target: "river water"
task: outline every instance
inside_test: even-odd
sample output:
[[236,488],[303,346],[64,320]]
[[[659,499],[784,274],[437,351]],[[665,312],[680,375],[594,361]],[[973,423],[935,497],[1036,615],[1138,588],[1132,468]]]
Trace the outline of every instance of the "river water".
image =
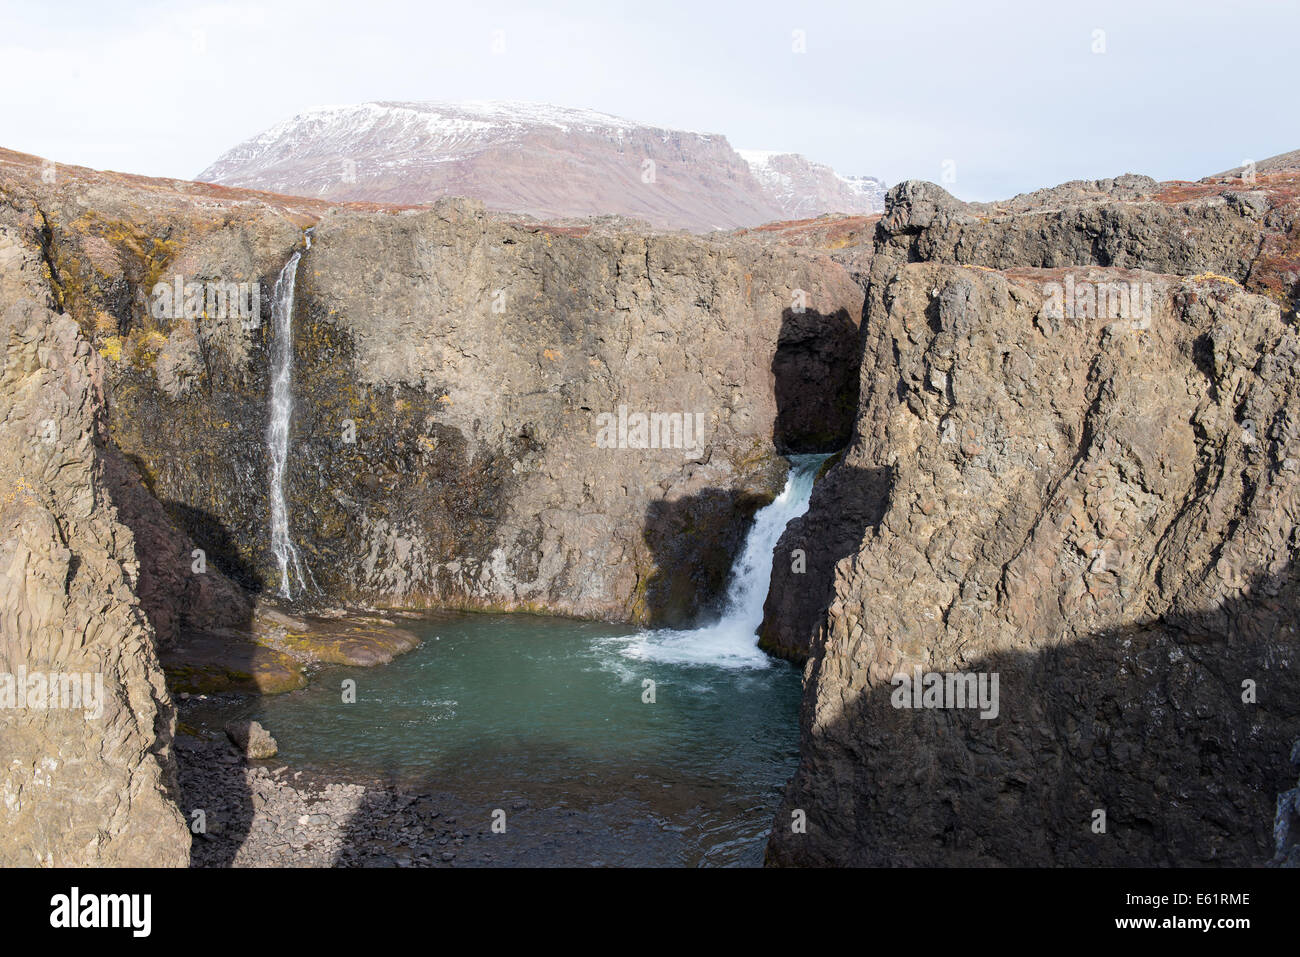
[[[323,668],[302,692],[223,703],[212,719],[253,716],[275,735],[281,751],[274,763],[352,778],[376,778],[444,797],[466,826],[488,828],[494,809],[504,809],[510,825],[493,843],[498,864],[759,865],[781,789],[797,766],[800,675],[790,664],[769,658],[757,649],[755,633],[770,578],[773,546],[787,522],[805,510],[820,457],[799,457],[782,496],[758,513],[734,570],[719,619],[692,630],[639,630],[602,623],[527,615],[444,613],[402,623],[424,638],[421,647],[378,669]],[[342,703],[343,684],[356,681],[356,703]]]

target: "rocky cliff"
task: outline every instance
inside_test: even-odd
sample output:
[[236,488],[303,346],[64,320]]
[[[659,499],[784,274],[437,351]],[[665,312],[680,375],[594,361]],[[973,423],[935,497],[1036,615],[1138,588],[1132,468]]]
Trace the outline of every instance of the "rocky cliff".
[[[645,621],[685,621],[717,595],[750,514],[780,489],[784,467],[777,451],[827,449],[845,441],[856,402],[855,342],[863,292],[847,270],[820,250],[760,244],[724,234],[710,239],[630,231],[620,226],[544,227],[490,216],[477,204],[452,200],[430,209],[279,208],[214,191],[200,203],[180,188],[106,182],[85,170],[54,186],[15,177],[13,204],[28,211],[27,247],[50,260],[58,296],[105,360],[111,444],[212,565],[248,590],[276,590],[280,581],[269,550],[266,433],[272,287],[279,268],[313,223],[313,244],[299,267],[293,338],[293,412],[286,480],[292,534],[323,597],[392,606],[433,604],[540,610]],[[157,281],[252,281],[262,290],[261,322],[226,316],[157,317],[148,298]],[[654,436],[642,425],[638,450],[637,416],[655,417]],[[605,436],[602,425],[632,423]]]
[[[846,441],[858,395],[855,346],[863,292],[849,270],[816,247],[648,233],[611,220],[562,227],[510,221],[463,200],[422,208],[343,206],[44,164],[32,156],[0,153],[0,232],[3,236],[5,453],[13,489],[6,511],[5,666],[102,674],[106,691],[100,724],[72,711],[6,712],[6,862],[166,864],[184,863],[189,834],[173,802],[172,711],[157,658],[166,653],[183,685],[198,659],[266,622],[301,631],[299,620],[254,607],[280,584],[270,547],[267,437],[276,278],[291,253],[301,251],[292,321],[290,450],[285,480],[291,535],[307,564],[310,604],[439,605],[527,609],[651,622],[686,622],[717,597],[752,512],[773,497],[785,478],[780,452],[829,449]],[[281,648],[245,647],[250,687],[294,688],[302,680]],[[384,660],[409,637],[388,632],[361,647],[353,629],[336,631],[331,656]],[[209,294],[213,286],[247,292],[245,312]]]
[[[1163,186],[1143,177],[1073,184],[989,206],[963,205],[930,183],[904,183],[892,190],[875,238],[862,340],[861,397],[849,449],[814,490],[810,511],[781,540],[762,634],[769,648],[806,662],[802,761],[774,824],[768,855],[772,863],[888,865],[1258,864],[1273,856],[1274,797],[1289,787],[1288,753],[1300,727],[1295,662],[1300,500],[1300,344],[1296,331],[1300,236],[1294,173]],[[996,678],[992,708],[961,701],[949,675]],[[933,697],[906,693],[899,675],[948,681]],[[785,557],[798,547],[808,554],[803,575]]]
[[[3,715],[6,863],[183,863],[189,836],[171,798],[173,716],[157,657],[195,655],[194,636],[221,645],[269,618],[294,631],[300,619],[255,607],[281,584],[269,534],[268,447],[276,280],[296,251],[286,497],[290,533],[313,583],[294,616],[315,604],[536,610],[653,623],[685,623],[716,600],[751,514],[782,486],[784,453],[843,449],[779,544],[761,640],[772,652],[806,662],[802,762],[774,826],[769,859],[780,864],[1191,864],[1263,862],[1274,854],[1275,799],[1295,783],[1286,756],[1298,736],[1295,637],[1300,240],[1294,172],[1161,185],[1141,176],[1067,185],[997,204],[962,204],[929,183],[897,186],[882,217],[831,217],[700,237],[660,233],[615,219],[544,224],[492,213],[468,200],[418,208],[335,203],[58,167],[0,152],[0,309],[7,346],[0,396],[6,483],[2,669],[102,676],[104,709],[11,709]],[[895,675],[971,675],[981,708],[944,698],[898,697]],[[185,292],[189,285],[250,293],[247,311]],[[345,652],[383,661],[406,637]],[[277,659],[276,687],[295,687],[302,676]]]
[[157,662],[154,631],[136,596],[140,573],[135,540],[112,502],[110,469],[103,457],[103,365],[71,319],[54,313],[41,259],[7,221],[0,225],[0,334],[6,346],[0,384],[0,522],[4,529],[0,566],[0,768],[0,864],[8,866],[91,866],[182,865],[188,862],[189,832],[175,803],[176,771],[171,746],[175,715]]

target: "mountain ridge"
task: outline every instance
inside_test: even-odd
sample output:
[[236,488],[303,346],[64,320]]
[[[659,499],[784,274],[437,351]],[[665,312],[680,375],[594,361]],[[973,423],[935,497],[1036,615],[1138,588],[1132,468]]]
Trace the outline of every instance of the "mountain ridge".
[[450,195],[479,199],[490,209],[550,219],[616,214],[644,220],[654,227],[704,232],[832,213],[869,214],[883,209],[884,183],[871,177],[848,177],[798,154],[734,149],[725,136],[644,124],[602,112],[521,101],[478,100],[459,102],[379,101],[306,110],[231,148],[195,177],[201,181],[332,200],[421,205]]

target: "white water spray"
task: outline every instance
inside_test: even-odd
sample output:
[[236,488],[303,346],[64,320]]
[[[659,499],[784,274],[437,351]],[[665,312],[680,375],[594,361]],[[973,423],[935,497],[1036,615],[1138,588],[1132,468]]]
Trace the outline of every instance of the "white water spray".
[[757,647],[756,632],[762,621],[764,604],[770,586],[774,548],[789,522],[807,512],[816,472],[828,456],[822,455],[791,456],[791,467],[784,490],[774,501],[757,512],[743,548],[732,568],[722,615],[715,623],[691,630],[661,629],[615,640],[628,642],[621,650],[630,657],[676,664],[707,664],[738,668],[767,667],[773,660]]
[[271,544],[280,570],[280,596],[292,599],[296,590],[299,595],[307,588],[302,562],[289,534],[288,513],[283,488],[283,482],[289,447],[289,427],[292,410],[292,362],[293,356],[292,325],[297,267],[303,252],[311,247],[311,234],[309,229],[305,235],[305,249],[294,252],[281,271],[275,285],[272,308],[273,351],[272,356],[271,414],[267,435],[267,442],[270,464]]

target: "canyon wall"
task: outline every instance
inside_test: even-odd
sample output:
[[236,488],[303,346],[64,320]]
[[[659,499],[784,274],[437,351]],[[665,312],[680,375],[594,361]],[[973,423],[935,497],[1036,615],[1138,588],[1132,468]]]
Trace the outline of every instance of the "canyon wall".
[[[290,529],[322,603],[536,610],[655,623],[688,622],[717,598],[750,516],[782,486],[785,452],[843,450],[815,486],[811,508],[781,538],[761,635],[765,648],[806,664],[802,761],[775,822],[768,858],[778,864],[1211,864],[1267,861],[1275,799],[1295,777],[1286,760],[1300,729],[1294,673],[1298,490],[1296,305],[1300,250],[1294,173],[1263,173],[1257,183],[1158,184],[1142,176],[1067,185],[998,204],[962,204],[929,183],[896,187],[883,219],[833,218],[704,238],[635,229],[611,220],[562,226],[513,221],[461,200],[418,209],[332,204],[74,169],[46,178],[34,158],[0,152],[0,291],[4,305],[6,521],[4,667],[102,673],[106,690],[102,725],[67,710],[5,715],[7,860],[50,863],[183,863],[189,835],[170,797],[172,713],[155,654],[191,631],[247,627],[255,596],[279,588],[266,518],[271,292],[284,262],[312,236],[298,269],[287,493]],[[913,671],[999,676],[996,717],[968,708],[898,708],[893,676]],[[157,308],[156,284],[246,282],[259,292],[255,313]],[[636,414],[701,416],[686,447],[636,448]]]
[[[195,633],[236,636],[252,627],[255,599],[279,586],[269,540],[266,442],[274,283],[309,226],[315,241],[300,263],[293,336],[293,416],[286,484],[291,533],[314,580],[313,603],[430,604],[537,610],[649,621],[689,621],[719,592],[752,512],[773,497],[785,478],[779,451],[827,448],[845,441],[857,402],[856,345],[863,290],[846,269],[823,254],[722,236],[711,240],[631,231],[609,221],[570,229],[511,223],[457,200],[420,210],[341,207],[205,186],[57,167],[9,152],[0,155],[0,242],[6,346],[3,388],[7,482],[3,670],[102,675],[103,710],[5,710],[5,864],[185,864],[190,837],[174,801],[173,712],[156,655]],[[249,311],[203,297],[186,308],[187,283],[244,283]],[[675,414],[682,428],[655,436],[676,447],[637,449],[637,414]],[[163,304],[156,290],[180,277],[183,295]]]
[[[266,440],[271,293],[278,270],[312,224],[313,245],[299,266],[292,375],[295,404],[285,480],[291,532],[323,600],[393,606],[439,605],[544,611],[650,622],[685,622],[717,597],[751,514],[781,489],[785,466],[777,451],[829,449],[845,442],[856,403],[856,343],[863,293],[848,271],[819,250],[599,226],[562,228],[508,222],[465,200],[408,210],[313,206],[287,208],[205,187],[107,182],[86,171],[54,186],[23,179],[21,194],[43,226],[27,239],[49,259],[63,304],[105,359],[111,445],[217,570],[252,592],[280,587],[269,545]],[[228,316],[156,317],[150,291],[177,275],[187,281],[251,281],[262,291],[260,322]],[[696,426],[682,448],[605,448],[601,429],[624,406],[628,415],[676,415]]]
[[[286,484],[291,533],[314,580],[310,602],[527,609],[655,622],[688,622],[718,596],[750,517],[784,482],[782,452],[830,449],[845,442],[857,403],[856,353],[863,289],[851,272],[819,249],[631,230],[611,220],[569,228],[510,222],[462,200],[414,210],[323,203],[42,164],[34,158],[0,151],[0,277],[6,346],[3,388],[7,485],[3,670],[101,675],[103,711],[22,708],[4,711],[4,864],[185,864],[190,837],[174,801],[173,712],[157,658],[187,635],[236,636],[252,626],[257,597],[279,587],[268,533],[267,448],[271,302],[278,272],[311,228],[313,243],[300,262],[293,326],[293,413]],[[677,415],[652,448],[638,448],[637,414]],[[205,297],[209,283],[244,284],[249,311]],[[182,294],[166,304],[157,291],[180,278]],[[189,282],[206,292],[190,304]]]
[[[1295,324],[1300,260],[1294,173],[1260,177],[1258,183],[1157,184],[1143,177],[1067,185],[1000,204],[963,205],[930,183],[904,183],[892,190],[876,234],[863,332],[861,399],[850,447],[814,490],[810,511],[781,538],[763,632],[765,645],[806,664],[800,766],[774,822],[768,861],[788,865],[1256,865],[1272,857],[1274,801],[1294,777],[1287,758],[1300,726],[1295,660],[1300,502],[1300,347]],[[895,675],[923,673],[998,675],[997,707],[902,707]],[[808,554],[802,574],[787,557],[797,548]]]
[[139,574],[135,540],[112,504],[107,467],[103,459],[103,366],[71,319],[52,311],[43,265],[6,221],[0,224],[0,335],[6,344],[0,386],[0,523],[4,530],[0,559],[0,866],[176,866],[188,863],[189,831],[175,803],[176,769],[171,747],[175,716],[156,657],[154,631],[136,596]]

